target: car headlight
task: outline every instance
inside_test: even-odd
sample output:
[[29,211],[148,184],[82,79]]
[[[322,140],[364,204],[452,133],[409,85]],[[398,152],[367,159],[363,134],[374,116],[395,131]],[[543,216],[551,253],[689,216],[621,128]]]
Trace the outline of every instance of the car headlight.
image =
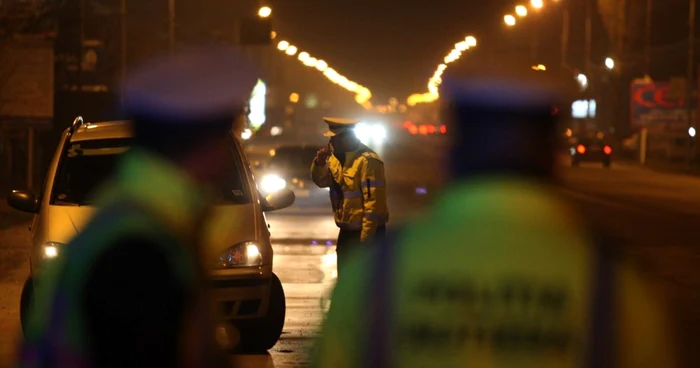
[[261,189],[265,192],[270,193],[275,192],[281,190],[285,188],[287,184],[285,180],[277,175],[271,174],[269,175],[265,175],[262,179],[260,183]]
[[56,258],[60,253],[61,248],[66,245],[65,244],[54,242],[47,242],[42,245],[41,250],[41,256],[43,260],[48,260]]
[[239,267],[262,266],[262,255],[259,246],[254,242],[243,242],[227,249],[225,252],[220,255],[217,265],[217,268],[234,268]]
[[377,124],[372,127],[374,140],[378,142],[383,142],[387,137],[387,132],[384,126]]

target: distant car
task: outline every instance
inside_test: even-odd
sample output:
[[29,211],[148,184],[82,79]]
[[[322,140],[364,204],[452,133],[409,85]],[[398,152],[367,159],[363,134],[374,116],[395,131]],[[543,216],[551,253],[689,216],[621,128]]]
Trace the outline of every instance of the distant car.
[[581,162],[598,162],[608,169],[611,165],[612,159],[612,147],[603,140],[595,137],[577,137],[572,140],[572,144],[570,147],[571,161],[571,165],[575,167],[579,166]]
[[[260,197],[250,168],[238,140],[230,138],[227,176],[213,187],[217,189],[213,226],[205,233],[204,250],[208,280],[212,284],[213,300],[221,321],[236,327],[241,335],[241,350],[255,352],[269,350],[278,340],[284,327],[286,303],[281,281],[273,272],[273,250],[264,213],[284,208],[294,204],[294,194],[287,190],[281,190],[265,197]],[[73,237],[79,233],[97,209],[89,200],[92,193],[109,176],[121,154],[133,145],[133,136],[128,122],[121,121],[88,123],[79,118],[64,132],[48,171],[44,184],[38,195],[28,191],[14,190],[7,198],[8,204],[18,210],[34,214],[34,220],[31,226],[30,259],[30,274],[24,285],[20,302],[20,317],[23,330],[26,330],[27,312],[34,297],[35,283],[40,283],[40,275],[44,265],[63,253]]]
[[312,162],[315,158],[317,152],[323,146],[311,145],[285,145],[270,151],[271,156],[267,164],[258,169],[258,186],[264,195],[284,189],[288,189],[295,193],[295,207],[312,207],[329,204],[328,188],[319,188],[311,181],[310,172]]

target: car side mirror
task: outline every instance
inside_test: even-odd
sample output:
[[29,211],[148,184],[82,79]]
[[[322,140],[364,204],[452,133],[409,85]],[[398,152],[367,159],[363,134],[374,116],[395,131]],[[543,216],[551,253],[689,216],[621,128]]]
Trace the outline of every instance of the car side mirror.
[[19,190],[12,190],[10,194],[8,195],[6,200],[8,205],[13,208],[20,211],[30,213],[38,213],[40,206],[38,198],[33,194],[27,191]]
[[263,211],[267,212],[274,211],[286,208],[290,206],[294,203],[295,199],[295,194],[289,189],[285,188],[268,194],[266,197],[262,198]]

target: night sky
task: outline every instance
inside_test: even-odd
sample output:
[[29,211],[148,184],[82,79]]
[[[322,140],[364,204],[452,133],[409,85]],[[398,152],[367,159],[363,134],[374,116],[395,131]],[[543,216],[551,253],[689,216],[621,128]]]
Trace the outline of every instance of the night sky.
[[[452,48],[453,44],[471,33],[479,40],[478,51],[462,57],[458,63],[479,62],[480,54],[495,53],[500,57],[521,57],[527,62],[534,21],[521,23],[514,29],[506,29],[502,16],[519,4],[526,4],[530,1],[496,0],[483,1],[467,0],[276,0],[271,4],[274,8],[275,26],[282,38],[295,42],[316,56],[323,58],[343,74],[371,89],[375,96],[375,103],[382,103],[392,96],[402,99],[412,92],[424,92],[427,80],[444,55]],[[684,75],[686,68],[687,0],[656,0],[654,6],[653,34],[652,39],[654,54],[652,77],[664,79],[672,75]],[[540,22],[540,55],[543,62],[549,65],[558,65],[560,59],[561,13],[554,4],[543,10]],[[562,4],[568,4],[572,9],[569,61],[574,67],[583,68],[584,33],[583,0],[562,0]],[[594,15],[593,62],[600,65],[611,52],[607,35],[597,11]],[[643,25],[632,37],[637,37],[633,50],[616,57],[625,62],[634,73],[641,73]],[[627,0],[635,3],[643,14],[644,0]]]
[[457,0],[415,1],[393,0],[278,0],[274,3],[276,20],[281,37],[285,36],[327,61],[342,73],[371,89],[378,100],[384,101],[392,96],[402,99],[412,92],[425,92],[428,79],[444,55],[459,41],[471,33],[478,38],[487,36],[492,28],[500,28],[502,12],[513,1],[503,0],[479,1]]

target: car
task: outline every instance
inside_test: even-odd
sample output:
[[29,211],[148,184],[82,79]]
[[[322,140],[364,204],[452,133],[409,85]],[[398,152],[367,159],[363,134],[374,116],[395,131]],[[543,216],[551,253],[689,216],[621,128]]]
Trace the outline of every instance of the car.
[[[213,189],[218,189],[213,218],[205,235],[204,252],[209,280],[212,286],[215,306],[223,322],[219,328],[230,330],[233,325],[240,333],[240,345],[235,349],[250,352],[263,352],[275,345],[282,333],[286,310],[285,294],[280,280],[273,271],[273,252],[265,213],[290,206],[294,201],[294,194],[289,190],[281,190],[262,198],[256,184],[251,167],[238,140],[230,136],[230,160],[226,178]],[[34,297],[34,287],[41,279],[42,266],[56,258],[87,223],[97,208],[90,201],[91,195],[111,174],[120,155],[133,145],[133,135],[129,122],[123,121],[86,123],[78,116],[70,128],[64,131],[49,167],[42,187],[38,195],[26,190],[13,190],[7,198],[8,204],[15,209],[34,214],[31,226],[30,274],[23,286],[20,303],[20,315],[23,331],[26,327],[28,309]]]
[[305,208],[325,206],[330,205],[328,188],[319,188],[311,181],[310,172],[311,166],[318,150],[324,147],[316,145],[286,145],[280,146],[270,151],[271,158],[258,169],[259,185],[263,194],[273,193],[279,190],[287,188],[294,192],[296,200],[295,207]]
[[604,167],[608,168],[611,166],[612,158],[612,147],[602,139],[597,137],[575,137],[571,139],[571,145],[569,149],[571,157],[571,165],[575,167],[579,166],[581,162],[596,162],[601,163]]

